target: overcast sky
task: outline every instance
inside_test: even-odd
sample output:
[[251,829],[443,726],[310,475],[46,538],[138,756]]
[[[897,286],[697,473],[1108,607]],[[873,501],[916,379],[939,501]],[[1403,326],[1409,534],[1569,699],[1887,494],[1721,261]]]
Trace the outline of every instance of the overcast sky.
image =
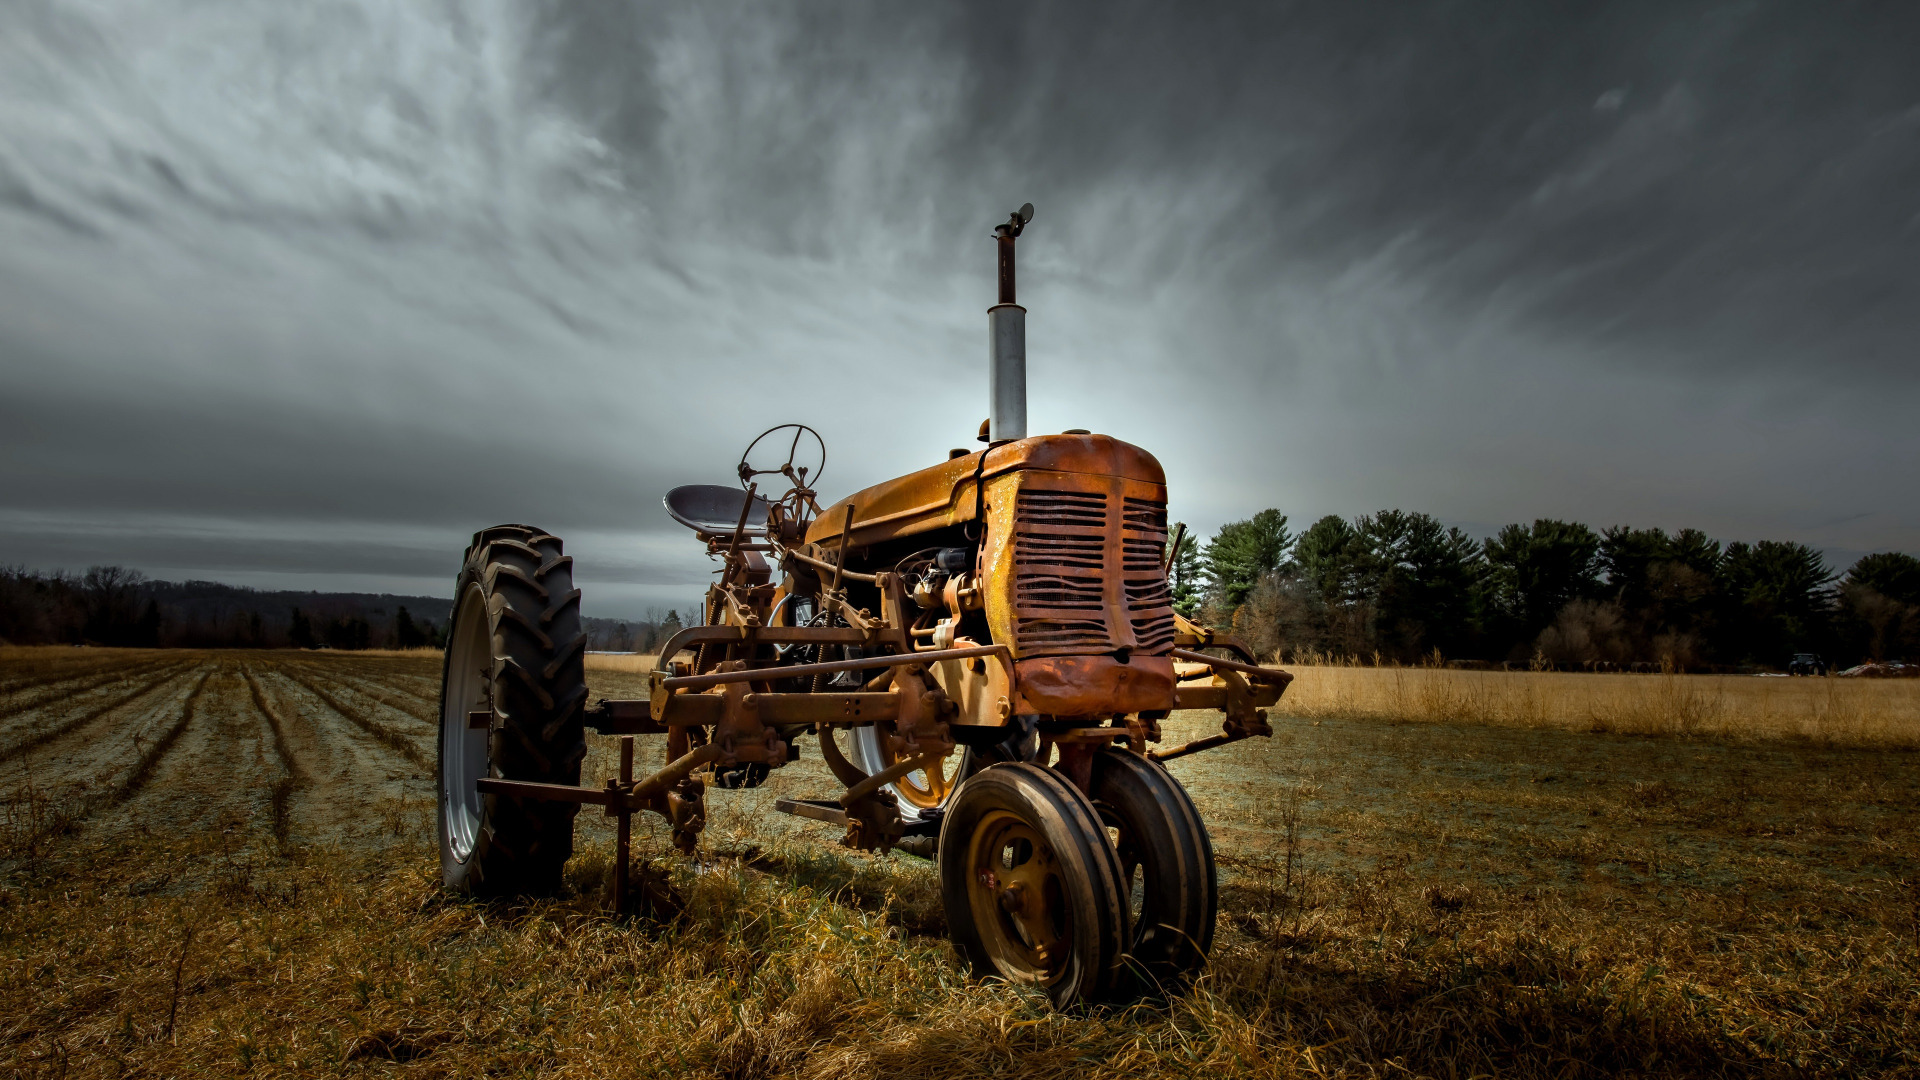
[[96,562],[259,586],[448,593],[468,533],[496,521],[529,521],[567,538],[591,615],[633,615],[697,598],[709,564],[659,504],[671,485],[724,482],[747,439],[774,422],[807,421],[827,437],[823,493],[835,497],[969,447],[986,405],[984,309],[994,300],[992,225],[1025,200],[1039,209],[1020,246],[1035,432],[1085,426],[1144,445],[1167,466],[1175,515],[1204,530],[1271,505],[1304,522],[1395,506],[1481,531],[1542,516],[1809,542],[1844,563],[1865,550],[1920,549],[1920,16],[1909,4],[1091,4],[653,5],[575,0],[69,2],[0,2],[0,563],[79,569]]

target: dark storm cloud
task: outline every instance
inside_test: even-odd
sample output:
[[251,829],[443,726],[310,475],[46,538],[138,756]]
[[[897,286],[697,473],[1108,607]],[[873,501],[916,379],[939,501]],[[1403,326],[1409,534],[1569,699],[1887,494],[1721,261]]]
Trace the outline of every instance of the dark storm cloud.
[[1154,448],[1174,476],[1176,511],[1203,526],[1272,503],[1302,518],[1400,505],[1467,522],[1558,515],[1783,536],[1844,548],[1920,547],[1920,439],[1911,430],[1920,202],[1920,21],[1903,8],[1737,4],[814,5],[788,14],[748,5],[251,3],[87,5],[26,0],[0,17],[0,562],[131,561],[157,572],[432,579],[475,526],[520,517],[569,535],[594,593],[617,605],[686,598],[705,569],[657,510],[673,482],[716,480],[759,427],[791,418],[816,422],[836,448],[828,488],[870,483],[964,443],[982,410],[980,310],[991,295],[987,226],[1025,198],[1042,208],[1022,251],[1037,426],[1095,426]]
[[[726,191],[728,225],[767,245],[824,251],[843,243],[847,229],[938,224],[940,232],[974,232],[996,182],[1033,185],[1071,214],[1073,193],[1155,181],[1171,186],[1229,173],[1237,188],[1183,236],[1157,236],[1149,201],[1130,207],[1145,228],[1071,238],[1096,255],[1116,254],[1143,275],[1220,264],[1216,285],[1257,292],[1278,268],[1303,264],[1334,271],[1391,250],[1396,267],[1464,306],[1507,297],[1552,329],[1643,344],[1705,367],[1802,362],[1809,348],[1857,370],[1901,374],[1920,278],[1907,271],[1920,218],[1920,80],[1914,76],[1917,20],[1894,9],[1662,4],[1560,5],[1251,5],[1237,9],[1189,5],[883,6],[842,8],[769,32],[762,12],[712,9],[692,18],[706,34],[747,44],[707,76],[727,101],[725,169],[701,179]],[[555,94],[619,150],[631,183],[658,192],[670,185],[661,36],[685,24],[623,4],[560,5],[548,26]],[[895,146],[911,175],[842,177],[849,142],[894,135],[913,127]],[[874,199],[851,208],[831,198],[837,180]],[[918,108],[935,115],[930,133],[899,119]],[[1164,243],[1131,256],[1140,231]]]

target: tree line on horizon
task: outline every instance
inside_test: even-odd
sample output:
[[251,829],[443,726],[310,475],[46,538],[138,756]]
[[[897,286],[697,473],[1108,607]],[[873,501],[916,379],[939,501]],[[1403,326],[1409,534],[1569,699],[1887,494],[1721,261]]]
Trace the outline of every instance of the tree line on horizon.
[[[0,567],[0,643],[90,645],[155,648],[283,648],[344,650],[438,648],[445,645],[452,604],[449,598],[381,594],[266,591],[204,581],[172,582],[148,579],[138,571],[117,566],[95,566],[80,574]],[[589,650],[646,652],[656,649],[681,628],[679,614],[655,610],[642,621],[584,617]]]
[[[1397,663],[1463,660],[1561,666],[1664,664],[1682,670],[1782,667],[1795,652],[1814,652],[1841,666],[1864,660],[1920,660],[1920,559],[1897,551],[1869,554],[1838,574],[1815,548],[1792,542],[1722,543],[1697,530],[1605,528],[1548,519],[1509,525],[1483,541],[1422,513],[1388,510],[1348,520],[1329,514],[1296,535],[1278,509],[1220,526],[1209,542],[1186,532],[1169,565],[1176,609],[1207,624],[1230,629],[1263,656],[1352,658]],[[150,581],[137,571],[102,565],[79,575],[0,567],[0,643],[90,644],[145,647],[353,649],[435,647],[444,644],[451,599],[364,594],[267,592],[215,583]],[[682,627],[680,613],[651,611],[641,620],[586,619],[590,650],[650,653]]]
[[0,567],[0,642],[15,644],[62,644],[157,648],[328,648],[346,650],[438,647],[443,644],[450,601],[427,597],[396,597],[367,594],[269,592],[205,581],[171,582],[150,580],[138,571],[117,566],[94,566],[81,575]]
[[1865,660],[1920,659],[1920,559],[1897,551],[1867,555],[1839,575],[1818,550],[1793,541],[1721,542],[1698,530],[1667,531],[1616,526],[1598,532],[1583,524],[1547,519],[1507,526],[1483,541],[1422,513],[1390,510],[1349,519],[1329,514],[1295,535],[1278,509],[1223,525],[1206,544],[1188,534],[1169,563],[1176,609],[1209,625],[1231,629],[1262,656],[1358,658],[1377,662],[1420,663],[1438,658],[1555,666],[1664,665],[1681,670],[1784,667],[1795,653],[1812,652],[1842,666]]

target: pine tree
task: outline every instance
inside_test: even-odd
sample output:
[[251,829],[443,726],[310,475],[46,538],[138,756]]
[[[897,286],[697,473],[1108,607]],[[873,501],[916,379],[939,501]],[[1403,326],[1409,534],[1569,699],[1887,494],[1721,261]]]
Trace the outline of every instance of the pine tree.
[[1269,507],[1246,520],[1227,523],[1220,528],[1201,556],[1211,599],[1229,609],[1242,604],[1264,574],[1277,569],[1285,562],[1295,539],[1287,527],[1287,516]]
[[424,647],[427,642],[427,636],[413,621],[406,607],[400,606],[396,614],[395,621],[395,639],[397,647],[401,649],[410,649]]
[[1174,609],[1183,616],[1193,618],[1202,603],[1202,568],[1198,537],[1187,530],[1184,523],[1177,523],[1175,531],[1181,538],[1170,564],[1169,583]]
[[1600,537],[1585,525],[1540,518],[1531,525],[1511,524],[1483,545],[1488,564],[1491,606],[1505,625],[1506,636],[1516,652],[1525,653],[1567,605],[1575,600],[1597,600],[1602,594],[1599,557]]
[[1389,510],[1358,519],[1354,533],[1361,555],[1356,561],[1359,592],[1372,613],[1371,635],[1375,648],[1401,660],[1417,660],[1437,650],[1444,655],[1458,655],[1472,637],[1476,593],[1482,580],[1484,563],[1479,544],[1460,529],[1447,527],[1424,513]]
[[1721,562],[1718,591],[1728,611],[1726,643],[1732,656],[1744,662],[1784,666],[1796,651],[1816,651],[1827,633],[1832,604],[1834,575],[1820,552],[1802,543],[1762,540],[1754,545],[1737,542],[1728,545]]

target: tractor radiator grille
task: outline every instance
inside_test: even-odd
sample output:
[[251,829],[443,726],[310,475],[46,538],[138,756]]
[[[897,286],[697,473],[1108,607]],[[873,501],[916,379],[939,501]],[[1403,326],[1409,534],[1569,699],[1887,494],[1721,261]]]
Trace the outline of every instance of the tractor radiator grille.
[[1172,648],[1175,638],[1172,598],[1164,570],[1164,553],[1167,540],[1167,514],[1164,502],[1129,497],[1124,498],[1125,516],[1122,532],[1123,567],[1128,614],[1138,650],[1148,654],[1161,654]]
[[1167,526],[1164,502],[1124,496],[1115,501],[1105,494],[1024,489],[1017,494],[1014,525],[1014,624],[1022,655],[1105,653],[1123,649],[1161,655],[1174,644],[1171,598],[1161,566]]

